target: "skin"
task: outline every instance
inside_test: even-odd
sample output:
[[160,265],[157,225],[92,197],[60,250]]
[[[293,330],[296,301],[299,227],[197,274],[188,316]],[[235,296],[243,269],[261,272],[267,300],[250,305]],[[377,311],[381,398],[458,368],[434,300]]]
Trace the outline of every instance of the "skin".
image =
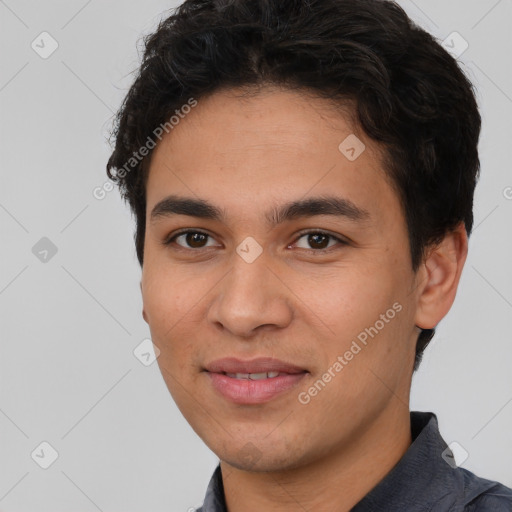
[[[186,420],[220,460],[228,512],[320,510],[348,511],[390,471],[410,445],[409,397],[418,328],[434,328],[452,305],[467,251],[467,239],[462,224],[429,252],[417,272],[412,271],[405,218],[399,201],[381,165],[381,149],[352,123],[349,109],[336,109],[328,101],[296,91],[267,87],[254,95],[242,97],[239,90],[221,91],[201,100],[159,144],[152,155],[147,184],[147,220],[142,278],[143,316],[149,325],[153,341],[160,351],[158,362],[169,391]],[[309,371],[296,388],[260,405],[235,405],[214,390],[204,368],[209,362],[230,355],[244,360],[267,355],[296,365]],[[268,228],[264,213],[289,201],[325,195],[343,197],[369,213],[363,222],[325,214],[296,219]],[[305,405],[298,400],[349,348],[360,332],[374,324],[397,302],[403,309],[315,396]],[[153,206],[169,195],[207,200],[227,213],[223,222],[182,215],[163,216],[151,220]],[[337,147],[349,134],[355,134],[367,147],[355,161],[349,161]],[[247,263],[235,250],[247,236],[255,239],[264,251],[253,263]],[[163,242],[183,227],[209,234],[194,245],[183,236],[166,246]],[[299,232],[322,230],[347,242],[343,244],[326,237],[323,246]]]

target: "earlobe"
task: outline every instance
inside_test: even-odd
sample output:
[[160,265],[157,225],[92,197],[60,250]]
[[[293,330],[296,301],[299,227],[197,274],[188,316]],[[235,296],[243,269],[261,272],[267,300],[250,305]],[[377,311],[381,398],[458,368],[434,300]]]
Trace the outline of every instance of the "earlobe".
[[454,301],[464,264],[467,256],[468,244],[467,235],[464,224],[460,223],[456,229],[446,234],[442,241],[431,249],[422,265],[422,272],[417,273],[420,277],[418,301],[415,322],[416,326],[422,329],[433,329],[449,311]]
[[[142,316],[145,322],[148,323],[148,321],[146,313],[144,308],[143,306],[142,312]],[[142,279],[140,282],[140,286],[141,292],[142,294]]]

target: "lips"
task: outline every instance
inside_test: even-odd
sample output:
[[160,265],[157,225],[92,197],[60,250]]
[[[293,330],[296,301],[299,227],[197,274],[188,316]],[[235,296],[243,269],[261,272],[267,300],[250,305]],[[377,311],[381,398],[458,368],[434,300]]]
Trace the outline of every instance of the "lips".
[[238,405],[260,405],[277,398],[297,387],[309,372],[303,368],[274,358],[263,357],[245,361],[231,357],[213,361],[205,367],[205,372],[213,389],[225,399]]
[[249,360],[242,360],[232,357],[214,360],[206,366],[205,370],[211,373],[227,374],[234,375],[238,374],[238,378],[249,378],[255,380],[264,378],[262,374],[266,373],[268,378],[276,377],[281,374],[286,375],[304,373],[308,373],[305,369],[289,363],[273,358],[266,357]]

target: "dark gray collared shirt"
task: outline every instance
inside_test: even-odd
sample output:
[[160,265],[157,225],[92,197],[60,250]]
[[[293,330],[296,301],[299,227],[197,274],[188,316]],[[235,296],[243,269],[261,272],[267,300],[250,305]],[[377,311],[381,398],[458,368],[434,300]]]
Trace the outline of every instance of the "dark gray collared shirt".
[[[411,412],[411,423],[412,443],[402,458],[386,477],[357,504],[352,508],[353,512],[512,512],[512,490],[499,483],[481,478],[462,468],[454,467],[452,452],[440,435],[436,415],[428,412]],[[218,464],[209,483],[203,505],[197,512],[227,512],[220,466]]]

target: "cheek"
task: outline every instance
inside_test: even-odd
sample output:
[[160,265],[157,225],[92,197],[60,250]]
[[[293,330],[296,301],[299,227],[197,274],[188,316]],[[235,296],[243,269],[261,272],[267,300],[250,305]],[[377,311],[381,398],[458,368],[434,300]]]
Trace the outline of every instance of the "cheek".
[[380,269],[373,269],[368,266],[362,271],[353,267],[339,270],[337,274],[319,285],[309,289],[306,304],[316,311],[318,315],[327,325],[331,326],[336,336],[346,340],[355,337],[362,330],[374,324],[396,301],[399,294],[390,275],[385,273]]
[[195,303],[193,295],[179,280],[172,278],[164,273],[153,273],[147,272],[143,279],[142,295],[144,308],[151,333],[152,341],[160,349],[159,364],[169,370],[173,367],[173,361],[177,360],[177,351],[187,352],[189,344],[186,340],[190,337],[184,335],[184,330],[189,329],[190,317]]
[[145,267],[142,282],[142,295],[144,308],[148,317],[148,323],[152,326],[159,330],[165,329],[169,329],[192,309],[196,293],[194,291],[196,289],[188,279],[184,277],[183,273],[164,265],[158,265],[152,262]]
[[351,396],[359,397],[362,389],[372,390],[376,377],[371,373],[370,368],[379,375],[398,374],[397,364],[404,359],[404,353],[410,351],[410,336],[411,314],[408,307],[406,287],[406,276],[390,268],[375,265],[374,267],[366,266],[364,273],[352,269],[344,269],[347,273],[340,272],[337,279],[333,279],[323,292],[319,288],[310,296],[317,296],[317,301],[313,308],[325,324],[330,327],[329,338],[322,340],[325,357],[324,363],[328,369],[337,361],[338,356],[344,357],[343,367],[332,389],[334,393],[340,392],[344,401]]

